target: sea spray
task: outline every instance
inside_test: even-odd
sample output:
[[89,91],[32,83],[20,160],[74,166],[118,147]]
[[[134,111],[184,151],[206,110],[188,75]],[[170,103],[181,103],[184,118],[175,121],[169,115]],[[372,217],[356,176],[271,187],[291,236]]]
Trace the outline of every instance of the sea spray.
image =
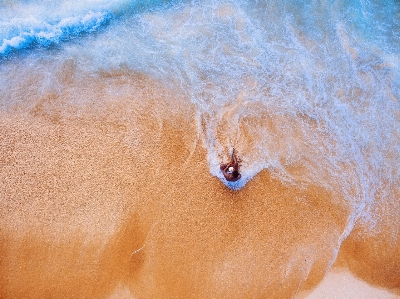
[[86,34],[92,33],[109,24],[112,19],[118,19],[124,15],[129,15],[138,13],[165,5],[170,1],[126,1],[86,1],[78,3],[74,1],[28,1],[26,4],[19,1],[12,1],[0,8],[0,40],[2,40],[0,47],[0,59],[7,57],[10,53],[14,53],[19,51],[37,47],[50,47],[61,46],[61,43]]

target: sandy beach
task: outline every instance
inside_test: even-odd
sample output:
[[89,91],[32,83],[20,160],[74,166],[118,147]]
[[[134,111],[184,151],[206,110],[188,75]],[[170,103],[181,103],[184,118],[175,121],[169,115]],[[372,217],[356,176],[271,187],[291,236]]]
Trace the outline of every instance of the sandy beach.
[[[197,133],[193,107],[159,84],[143,76],[122,71],[101,74],[98,78],[79,83],[67,69],[60,78],[69,88],[58,93],[48,93],[8,107],[1,112],[0,123],[0,228],[0,298],[282,298],[288,298],[323,283],[307,298],[397,298],[393,293],[375,290],[372,297],[365,295],[370,288],[349,275],[332,272],[323,279],[338,248],[336,242],[345,226],[349,211],[335,200],[331,191],[310,184],[301,188],[285,183],[264,170],[239,191],[231,191],[217,178],[210,174],[205,150]],[[399,259],[399,254],[386,263],[387,271],[374,279],[383,287],[399,290],[399,281],[395,269]],[[376,273],[366,254],[361,262],[353,261],[352,267],[360,272]],[[342,263],[350,261],[350,248]],[[90,93],[82,93],[86,86]],[[398,246],[390,251],[398,253]],[[75,100],[79,90],[79,101]]]

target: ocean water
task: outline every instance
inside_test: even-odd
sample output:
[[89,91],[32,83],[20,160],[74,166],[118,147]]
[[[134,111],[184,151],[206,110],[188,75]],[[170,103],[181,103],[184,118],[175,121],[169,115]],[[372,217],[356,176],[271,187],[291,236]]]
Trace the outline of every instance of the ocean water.
[[[19,114],[37,117],[38,101],[51,121],[56,116],[67,123],[69,115],[83,119],[85,114],[96,113],[99,118],[110,116],[122,123],[131,117],[138,120],[137,105],[155,119],[150,136],[161,134],[166,122],[180,128],[183,114],[188,127],[183,142],[188,160],[200,146],[206,157],[206,172],[237,194],[253,188],[251,183],[264,172],[283,184],[303,191],[313,185],[330,195],[317,198],[346,211],[343,223],[326,230],[330,253],[321,274],[334,264],[343,246],[343,260],[356,274],[370,282],[391,289],[399,289],[400,196],[400,3],[394,0],[314,1],[184,1],[95,0],[87,1],[22,1],[2,0],[0,4],[0,108],[3,115]],[[234,183],[226,182],[218,166],[228,159],[234,147],[240,160],[242,179]],[[359,258],[373,263],[376,257],[388,269],[378,278],[369,276],[374,267],[360,270],[355,261]],[[262,287],[251,293],[239,293],[233,298],[262,297]],[[124,138],[125,145],[141,149],[137,137]],[[141,103],[126,102],[126,98],[141,94]],[[302,275],[307,277],[312,269],[310,264]],[[293,254],[290,263],[297,264],[297,257]],[[305,254],[316,260],[319,254]],[[267,185],[267,180],[256,183]]]

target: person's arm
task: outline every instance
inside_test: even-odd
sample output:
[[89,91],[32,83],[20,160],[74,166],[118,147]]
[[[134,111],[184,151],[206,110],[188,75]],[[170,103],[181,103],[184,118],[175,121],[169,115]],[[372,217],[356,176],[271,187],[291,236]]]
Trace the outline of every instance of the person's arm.
[[232,166],[233,164],[234,169],[238,171],[238,163],[235,153],[235,149],[233,149],[231,161]]
[[225,178],[227,181],[231,181],[232,180],[232,176],[231,175],[227,173],[227,169],[226,167],[223,171],[223,174]]
[[232,154],[231,157],[231,162],[232,164],[236,163],[235,149],[233,148]]

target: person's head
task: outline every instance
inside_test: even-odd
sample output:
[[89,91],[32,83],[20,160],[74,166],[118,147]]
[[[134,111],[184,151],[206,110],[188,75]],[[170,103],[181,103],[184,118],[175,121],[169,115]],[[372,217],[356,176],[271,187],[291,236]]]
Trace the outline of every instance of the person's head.
[[235,168],[231,166],[228,168],[228,172],[233,173],[235,169],[233,169]]

